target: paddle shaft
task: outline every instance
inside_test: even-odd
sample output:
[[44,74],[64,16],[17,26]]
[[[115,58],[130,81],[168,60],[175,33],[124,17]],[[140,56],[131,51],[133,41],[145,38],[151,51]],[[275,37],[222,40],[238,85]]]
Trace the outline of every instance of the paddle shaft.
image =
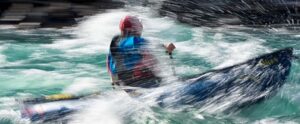
[[176,71],[175,70],[173,57],[172,53],[169,53],[169,56],[171,60],[171,64],[172,68],[171,66],[173,74],[175,77],[176,75]]

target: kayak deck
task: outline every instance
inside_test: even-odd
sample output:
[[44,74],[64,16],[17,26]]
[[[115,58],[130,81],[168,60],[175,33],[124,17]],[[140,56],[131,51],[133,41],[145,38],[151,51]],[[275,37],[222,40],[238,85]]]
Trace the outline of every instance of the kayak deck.
[[[289,74],[291,66],[291,62],[292,58],[293,50],[292,48],[288,48],[280,50],[267,54],[263,55],[245,62],[221,69],[208,71],[184,82],[184,84],[171,91],[167,91],[159,98],[160,104],[169,106],[181,104],[197,104],[209,98],[219,95],[225,97],[235,92],[238,92],[239,96],[242,96],[241,99],[248,99],[240,101],[241,102],[236,105],[240,105],[248,103],[254,103],[260,99],[265,98],[277,92],[274,92],[283,85]],[[176,99],[175,102],[169,99]]]

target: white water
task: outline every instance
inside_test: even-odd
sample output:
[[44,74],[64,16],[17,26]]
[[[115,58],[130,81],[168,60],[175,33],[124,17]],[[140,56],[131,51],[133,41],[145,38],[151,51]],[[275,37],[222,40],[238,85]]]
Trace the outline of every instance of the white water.
[[[77,37],[73,39],[62,38],[56,40],[51,44],[41,45],[41,47],[59,51],[63,51],[62,55],[68,58],[77,57],[83,58],[98,54],[107,54],[111,38],[119,33],[118,25],[121,18],[129,14],[139,16],[144,24],[144,32],[143,36],[151,41],[165,43],[174,42],[176,46],[175,55],[175,71],[179,74],[190,73],[197,74],[204,71],[197,67],[192,67],[185,63],[176,64],[177,60],[187,55],[189,55],[206,60],[214,66],[214,68],[219,68],[235,64],[256,56],[261,53],[269,52],[269,48],[262,46],[265,40],[243,33],[224,28],[223,27],[215,29],[205,27],[195,28],[180,24],[168,18],[155,16],[148,8],[133,8],[129,9],[113,10],[106,13],[93,16],[84,21],[77,27],[64,31],[67,33],[73,34]],[[168,124],[170,120],[158,118],[159,113],[153,111],[151,107],[155,106],[154,100],[156,95],[165,90],[170,90],[167,88],[162,88],[159,90],[151,92],[153,96],[149,96],[145,97],[144,101],[139,101],[132,98],[122,91],[117,90],[105,92],[103,96],[88,102],[89,106],[74,115],[69,123],[72,124],[91,124],[96,123],[119,124],[130,121],[140,124],[147,123],[157,123]],[[11,82],[25,82],[19,85],[11,84],[3,85],[8,88],[22,89],[27,88],[35,88],[56,86],[67,87],[61,92],[69,93],[73,93],[102,90],[102,88],[110,88],[110,81],[105,71],[105,68],[89,64],[66,62],[54,62],[50,64],[60,68],[68,68],[74,66],[73,73],[61,71],[47,71],[36,69],[30,69],[17,72],[22,76]],[[194,113],[195,118],[202,120],[207,118],[201,114],[202,111],[214,114],[221,112],[232,104],[240,96],[232,96],[221,103],[205,106],[200,110]],[[24,123],[17,120],[21,120],[18,111],[6,109],[0,111],[0,117],[9,118],[17,118],[15,123]],[[232,42],[225,37],[229,34],[243,37],[247,40],[238,42]],[[99,74],[102,78],[85,75],[92,70],[99,70]],[[1,55],[1,51],[5,50],[5,45],[0,48],[0,63],[6,63],[6,56]],[[45,56],[41,51],[30,56],[33,58],[39,58]],[[293,97],[298,103],[298,97]],[[22,64],[23,60],[20,60],[18,64]],[[198,65],[202,67],[207,65]],[[270,122],[262,120],[261,122]]]
[[127,121],[130,121],[127,119],[133,119],[136,123],[143,124],[149,119],[153,121],[154,122],[158,122],[158,120],[154,116],[155,113],[149,108],[151,107],[144,103],[136,100],[131,97],[126,93],[122,91],[112,91],[114,92],[109,92],[106,94],[102,94],[102,96],[95,100],[91,102],[89,106],[85,109],[84,109],[80,112],[74,115],[73,120],[70,121],[70,124],[96,124],[100,123],[113,124],[121,124]]
[[0,46],[0,64],[5,64],[6,62],[6,56],[1,54],[1,53],[5,48],[5,46]]

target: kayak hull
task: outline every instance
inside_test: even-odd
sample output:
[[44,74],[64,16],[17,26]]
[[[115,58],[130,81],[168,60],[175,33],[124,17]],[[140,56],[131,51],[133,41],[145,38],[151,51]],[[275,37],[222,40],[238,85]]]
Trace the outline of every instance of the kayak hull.
[[187,80],[180,86],[169,92],[170,91],[165,92],[159,99],[161,105],[169,106],[181,104],[188,104],[190,105],[197,104],[206,100],[213,97],[218,96],[216,100],[238,93],[239,98],[242,99],[235,105],[242,105],[256,102],[263,98],[273,95],[284,83],[288,76],[290,71],[292,58],[293,50],[292,48],[288,48],[279,50],[272,53],[263,55],[261,56],[236,65],[221,69],[209,71],[199,75],[197,77]]

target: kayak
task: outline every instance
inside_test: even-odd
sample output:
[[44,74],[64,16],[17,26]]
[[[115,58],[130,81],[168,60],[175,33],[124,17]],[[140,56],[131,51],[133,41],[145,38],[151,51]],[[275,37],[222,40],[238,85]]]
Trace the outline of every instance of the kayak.
[[84,107],[89,103],[85,102],[90,98],[94,96],[96,96],[100,94],[100,92],[93,92],[95,93],[82,94],[78,95],[72,94],[59,94],[44,96],[39,97],[35,98],[30,98],[22,100],[22,108],[21,112],[22,118],[26,118],[30,119],[31,122],[40,121],[45,122],[59,119],[69,115],[80,109]]
[[75,101],[75,105],[73,100],[63,100],[62,101],[58,101],[45,103],[39,103],[31,105],[26,105],[22,111],[21,110],[22,118],[26,118],[30,119],[31,122],[40,121],[45,122],[54,120],[62,118],[80,109],[84,106],[84,101],[81,100]]
[[198,105],[204,102],[209,98],[216,97],[215,101],[219,100],[234,94],[239,96],[239,100],[236,100],[235,106],[241,106],[250,104],[255,103],[275,94],[278,89],[284,84],[289,74],[291,66],[291,62],[293,55],[293,48],[286,48],[280,50],[251,59],[245,62],[221,69],[208,71],[185,81],[181,84],[170,90],[164,92],[158,99],[159,103],[163,106],[173,106],[185,104],[192,105]]
[[[293,48],[286,48],[254,58],[242,63],[221,69],[213,70],[197,75],[186,80],[179,84],[175,84],[175,86],[164,90],[160,94],[155,93],[156,102],[162,107],[176,106],[181,105],[201,105],[211,98],[216,98],[215,101],[221,100],[235,93],[236,93],[240,96],[234,105],[239,106],[252,104],[258,102],[275,94],[278,89],[283,86],[289,74],[291,67],[291,63],[293,56]],[[28,99],[23,101],[24,106],[22,112],[22,118],[28,118],[32,121],[45,121],[54,120],[71,114],[87,105],[85,101],[91,94],[78,96],[69,94],[58,94],[60,95],[44,96],[44,97]],[[144,94],[136,97],[136,98],[148,96],[150,94]],[[160,87],[156,88],[161,91]],[[95,94],[99,96],[99,93]]]

